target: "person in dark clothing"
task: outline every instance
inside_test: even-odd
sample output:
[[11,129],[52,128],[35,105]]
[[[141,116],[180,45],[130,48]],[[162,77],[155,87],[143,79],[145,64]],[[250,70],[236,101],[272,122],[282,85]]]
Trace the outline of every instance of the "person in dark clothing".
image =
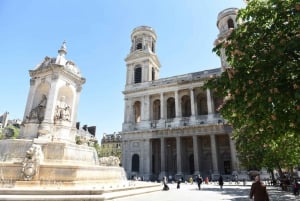
[[177,183],[177,189],[180,189],[180,186],[181,180],[182,179],[178,178]]
[[199,175],[198,175],[196,179],[197,185],[198,185],[198,189],[201,190],[201,185],[203,181],[202,177]]
[[269,201],[269,197],[267,192],[266,187],[260,180],[260,176],[258,174],[255,178],[255,182],[252,184],[250,192],[250,198],[251,200],[254,196],[254,201]]
[[293,186],[293,192],[295,196],[298,195],[299,195],[299,184],[297,180],[295,180]]
[[223,189],[223,184],[224,184],[222,175],[221,174],[218,180],[218,184],[219,182],[220,189]]

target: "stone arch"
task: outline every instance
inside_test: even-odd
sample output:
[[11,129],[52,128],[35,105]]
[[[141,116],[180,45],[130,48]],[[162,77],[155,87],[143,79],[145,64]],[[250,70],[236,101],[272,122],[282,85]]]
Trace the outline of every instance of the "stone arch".
[[140,160],[140,158],[138,154],[133,154],[132,159],[131,171],[134,172],[139,172]]
[[153,106],[153,120],[159,120],[161,118],[160,115],[161,112],[160,107],[161,103],[160,105],[160,100],[156,99],[155,101],[154,99]]
[[184,95],[183,97],[182,95],[181,101],[182,117],[190,117],[191,115],[191,101],[189,96],[188,95]]
[[71,87],[67,86],[63,86],[59,88],[58,93],[56,100],[55,111],[54,119],[57,120],[57,119],[71,121],[71,115],[73,114],[74,106],[74,101],[73,101],[75,98],[74,92],[72,91]]
[[50,88],[50,84],[47,82],[43,82],[39,84],[35,92],[32,104],[31,103],[31,108],[28,114],[27,115],[27,119],[33,120],[37,120],[41,123],[44,119],[47,103],[48,96]]
[[201,93],[197,95],[197,114],[200,115],[206,115],[208,114],[207,99],[206,95],[202,93]]
[[175,110],[175,99],[172,97],[171,97],[167,99],[167,117],[168,119],[175,118],[176,115]]
[[142,41],[143,43],[142,38],[137,38],[136,41],[136,46],[135,50],[142,50],[143,48],[143,46]]
[[233,28],[234,28],[234,23],[233,19],[229,18],[227,21],[227,23],[228,29]]
[[141,103],[140,101],[136,101],[134,104],[133,108],[134,110],[134,117],[135,119],[134,118],[135,123],[137,123],[141,121]]

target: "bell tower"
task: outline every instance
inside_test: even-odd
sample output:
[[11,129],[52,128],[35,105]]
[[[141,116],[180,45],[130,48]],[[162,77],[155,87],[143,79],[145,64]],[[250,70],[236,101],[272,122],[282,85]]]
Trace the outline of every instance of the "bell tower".
[[[227,8],[219,13],[218,15],[217,22],[217,26],[219,30],[219,33],[214,45],[216,45],[226,39],[230,34],[233,29],[237,27],[236,19],[238,11],[238,8]],[[220,59],[221,57],[221,64],[222,70],[224,70],[229,67],[229,65],[226,58],[225,51],[223,48],[221,51]]]
[[132,30],[131,39],[132,44],[129,55],[125,59],[127,67],[127,71],[126,86],[150,81],[159,79],[160,63],[156,54],[156,41],[157,37],[155,31],[151,27],[145,26],[140,26]]

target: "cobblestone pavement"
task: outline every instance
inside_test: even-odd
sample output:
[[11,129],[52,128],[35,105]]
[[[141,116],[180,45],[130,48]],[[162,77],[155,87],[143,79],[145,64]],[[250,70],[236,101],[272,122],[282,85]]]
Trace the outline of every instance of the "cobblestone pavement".
[[[196,184],[184,184],[184,183],[180,185],[180,189],[176,189],[176,184],[169,184],[170,190],[168,191],[161,191],[128,197],[114,199],[114,201],[250,201],[249,195],[250,187],[251,183],[247,183],[245,186],[241,185],[225,184],[222,191],[217,184],[202,184],[201,190],[198,190]],[[269,194],[270,201],[300,201],[300,196],[295,196],[290,192],[285,192],[281,191],[278,187],[267,186],[267,190]]]

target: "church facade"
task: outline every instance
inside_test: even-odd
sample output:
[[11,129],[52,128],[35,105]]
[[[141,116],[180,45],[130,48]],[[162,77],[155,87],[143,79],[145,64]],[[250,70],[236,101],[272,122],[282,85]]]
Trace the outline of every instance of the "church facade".
[[[225,175],[231,175],[233,171],[239,171],[239,164],[234,143],[231,138],[232,129],[221,116],[216,109],[222,104],[222,99],[215,97],[213,91],[202,87],[204,82],[211,77],[219,76],[227,65],[225,58],[221,58],[221,68],[212,69],[164,78],[159,78],[160,64],[156,49],[157,36],[153,28],[146,26],[140,26],[133,30],[131,36],[132,45],[130,51],[125,60],[127,71],[125,90],[123,91],[125,103],[123,128],[122,129],[122,164],[129,178],[140,177],[146,180],[156,180],[166,176],[174,178],[179,177],[189,178],[191,176],[201,174],[202,177],[216,177],[220,174]],[[217,24],[220,32],[217,38],[221,39],[227,35],[231,28],[236,26],[235,21],[237,8],[229,8],[219,13]]]

